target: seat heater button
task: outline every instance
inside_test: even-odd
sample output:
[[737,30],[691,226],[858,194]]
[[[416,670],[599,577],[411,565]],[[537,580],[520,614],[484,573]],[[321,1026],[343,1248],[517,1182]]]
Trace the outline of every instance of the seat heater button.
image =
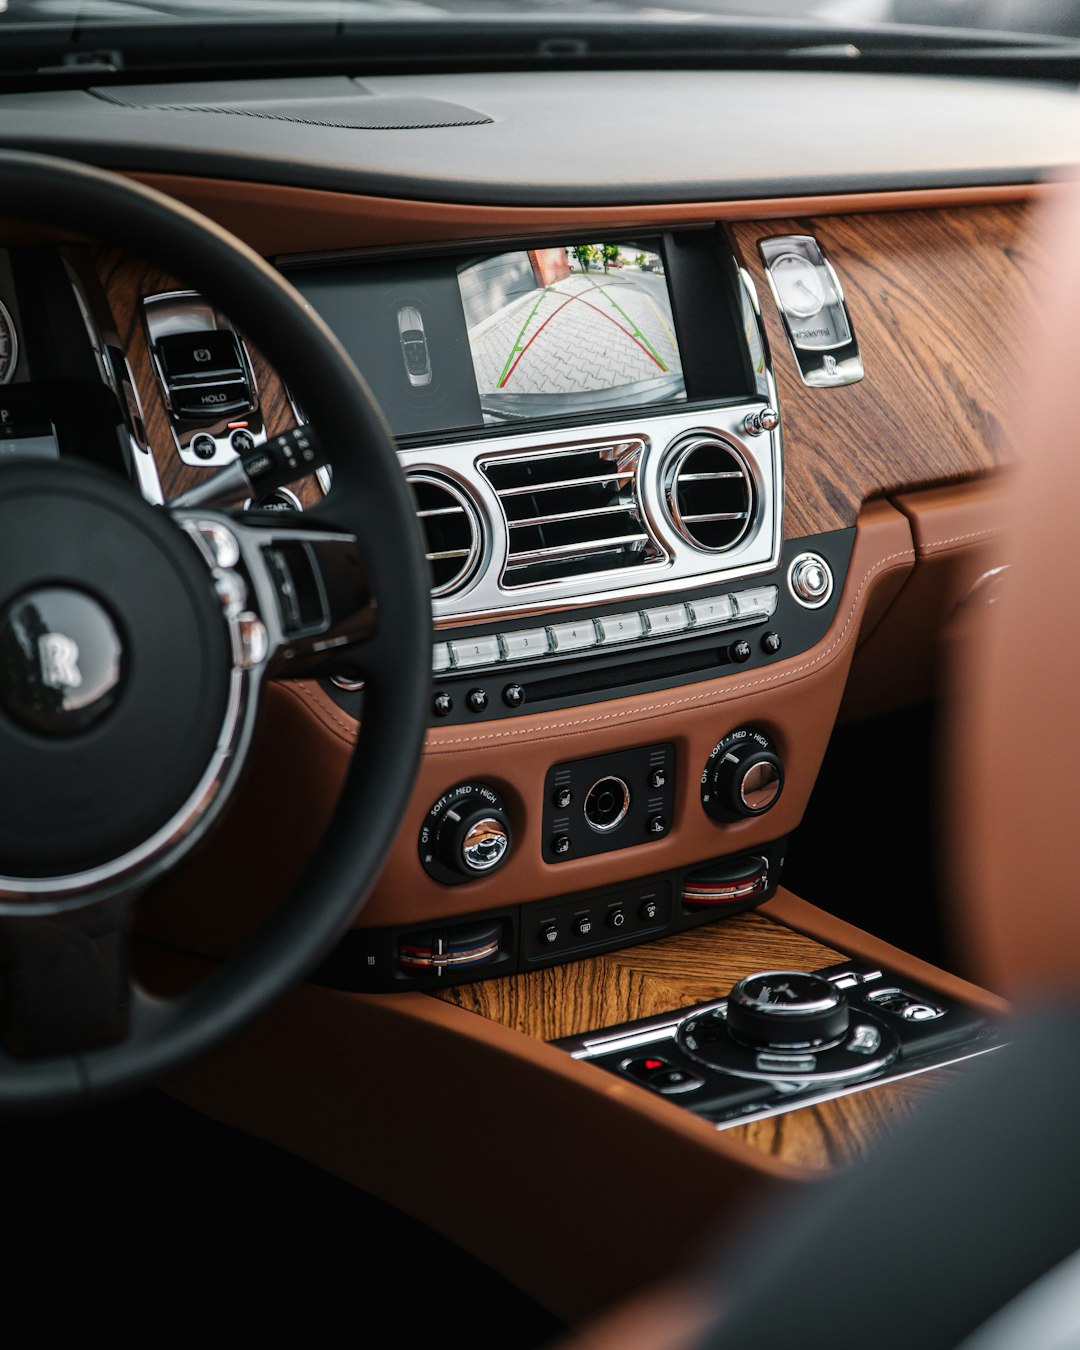
[[549,651],[549,638],[546,630],[542,628],[505,633],[501,636],[507,660],[524,660],[547,655]]
[[588,648],[597,645],[597,634],[595,625],[592,620],[583,620],[551,627],[549,631],[553,650],[558,652]]
[[607,646],[638,639],[643,636],[645,631],[645,623],[641,612],[629,612],[625,613],[602,616],[597,621],[602,643]]
[[498,635],[487,636],[459,641],[454,641],[449,644],[455,668],[460,669],[498,663],[501,657]]
[[734,615],[733,605],[730,597],[725,595],[691,601],[689,606],[692,613],[695,626],[701,627],[727,623],[731,621]]
[[645,617],[649,625],[650,634],[654,636],[684,632],[690,626],[690,619],[686,605],[653,608],[645,611]]

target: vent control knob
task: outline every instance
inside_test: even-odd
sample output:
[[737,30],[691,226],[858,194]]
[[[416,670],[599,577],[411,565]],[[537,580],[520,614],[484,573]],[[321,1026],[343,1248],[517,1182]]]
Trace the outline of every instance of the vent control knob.
[[741,727],[724,737],[711,752],[701,778],[701,802],[707,814],[721,822],[763,814],[774,806],[783,789],[784,771],[782,762],[768,737],[760,731]]
[[421,862],[427,872],[438,880],[448,884],[455,884],[485,876],[502,866],[510,855],[512,840],[511,824],[502,799],[490,786],[480,783],[462,783],[443,794],[427,813],[420,832],[419,851]]
[[773,432],[779,425],[779,414],[775,408],[768,406],[755,412],[748,413],[744,419],[743,428],[746,433],[752,436],[758,436],[765,432]]

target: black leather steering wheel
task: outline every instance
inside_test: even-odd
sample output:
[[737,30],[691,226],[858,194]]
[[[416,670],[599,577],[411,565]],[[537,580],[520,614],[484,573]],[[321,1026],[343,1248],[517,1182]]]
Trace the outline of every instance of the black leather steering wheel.
[[[148,505],[123,477],[69,462],[5,458],[0,465],[0,957],[4,979],[5,1049],[0,1055],[0,1114],[65,1104],[143,1084],[199,1055],[252,1019],[308,972],[346,928],[377,876],[408,799],[423,736],[430,681],[431,616],[429,586],[418,524],[389,432],[370,392],[341,345],[303,299],[262,258],[210,221],[164,196],[104,172],[49,157],[0,151],[0,193],[4,216],[90,236],[158,265],[211,298],[286,376],[334,463],[333,491],[316,508],[295,517],[246,517],[216,510],[173,511]],[[206,833],[240,776],[266,681],[347,669],[365,678],[365,716],[340,799],[326,836],[298,885],[244,950],[190,993],[173,1000],[152,999],[128,979],[125,924],[137,896],[185,857]]]

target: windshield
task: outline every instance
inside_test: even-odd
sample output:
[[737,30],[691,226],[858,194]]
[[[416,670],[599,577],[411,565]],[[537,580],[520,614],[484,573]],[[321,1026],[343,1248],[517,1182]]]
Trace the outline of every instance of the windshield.
[[314,23],[433,19],[445,16],[505,16],[523,20],[583,14],[659,22],[722,17],[751,22],[783,20],[845,30],[853,26],[914,25],[935,29],[987,31],[1053,36],[1080,36],[1080,0],[686,0],[498,0],[0,0],[0,20],[49,25],[140,24],[188,19],[226,19],[255,22],[282,20]]

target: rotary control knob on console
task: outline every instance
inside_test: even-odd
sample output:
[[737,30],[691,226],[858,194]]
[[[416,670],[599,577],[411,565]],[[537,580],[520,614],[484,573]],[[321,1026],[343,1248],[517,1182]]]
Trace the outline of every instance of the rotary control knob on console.
[[737,983],[728,998],[727,1017],[728,1029],[733,1039],[751,1047],[776,1050],[819,1050],[835,1045],[846,1035],[849,1024],[849,1010],[843,992],[827,979],[816,975],[790,971],[772,971],[750,975]]
[[776,803],[783,789],[784,775],[783,764],[768,737],[757,729],[741,728],[724,737],[711,752],[701,778],[701,800],[706,813],[720,822],[764,814]]
[[486,784],[471,782],[457,785],[442,795],[429,811],[422,826],[419,839],[420,860],[426,871],[436,879],[447,884],[456,884],[485,876],[504,864],[509,857],[512,840],[511,826],[503,801],[496,791]]

